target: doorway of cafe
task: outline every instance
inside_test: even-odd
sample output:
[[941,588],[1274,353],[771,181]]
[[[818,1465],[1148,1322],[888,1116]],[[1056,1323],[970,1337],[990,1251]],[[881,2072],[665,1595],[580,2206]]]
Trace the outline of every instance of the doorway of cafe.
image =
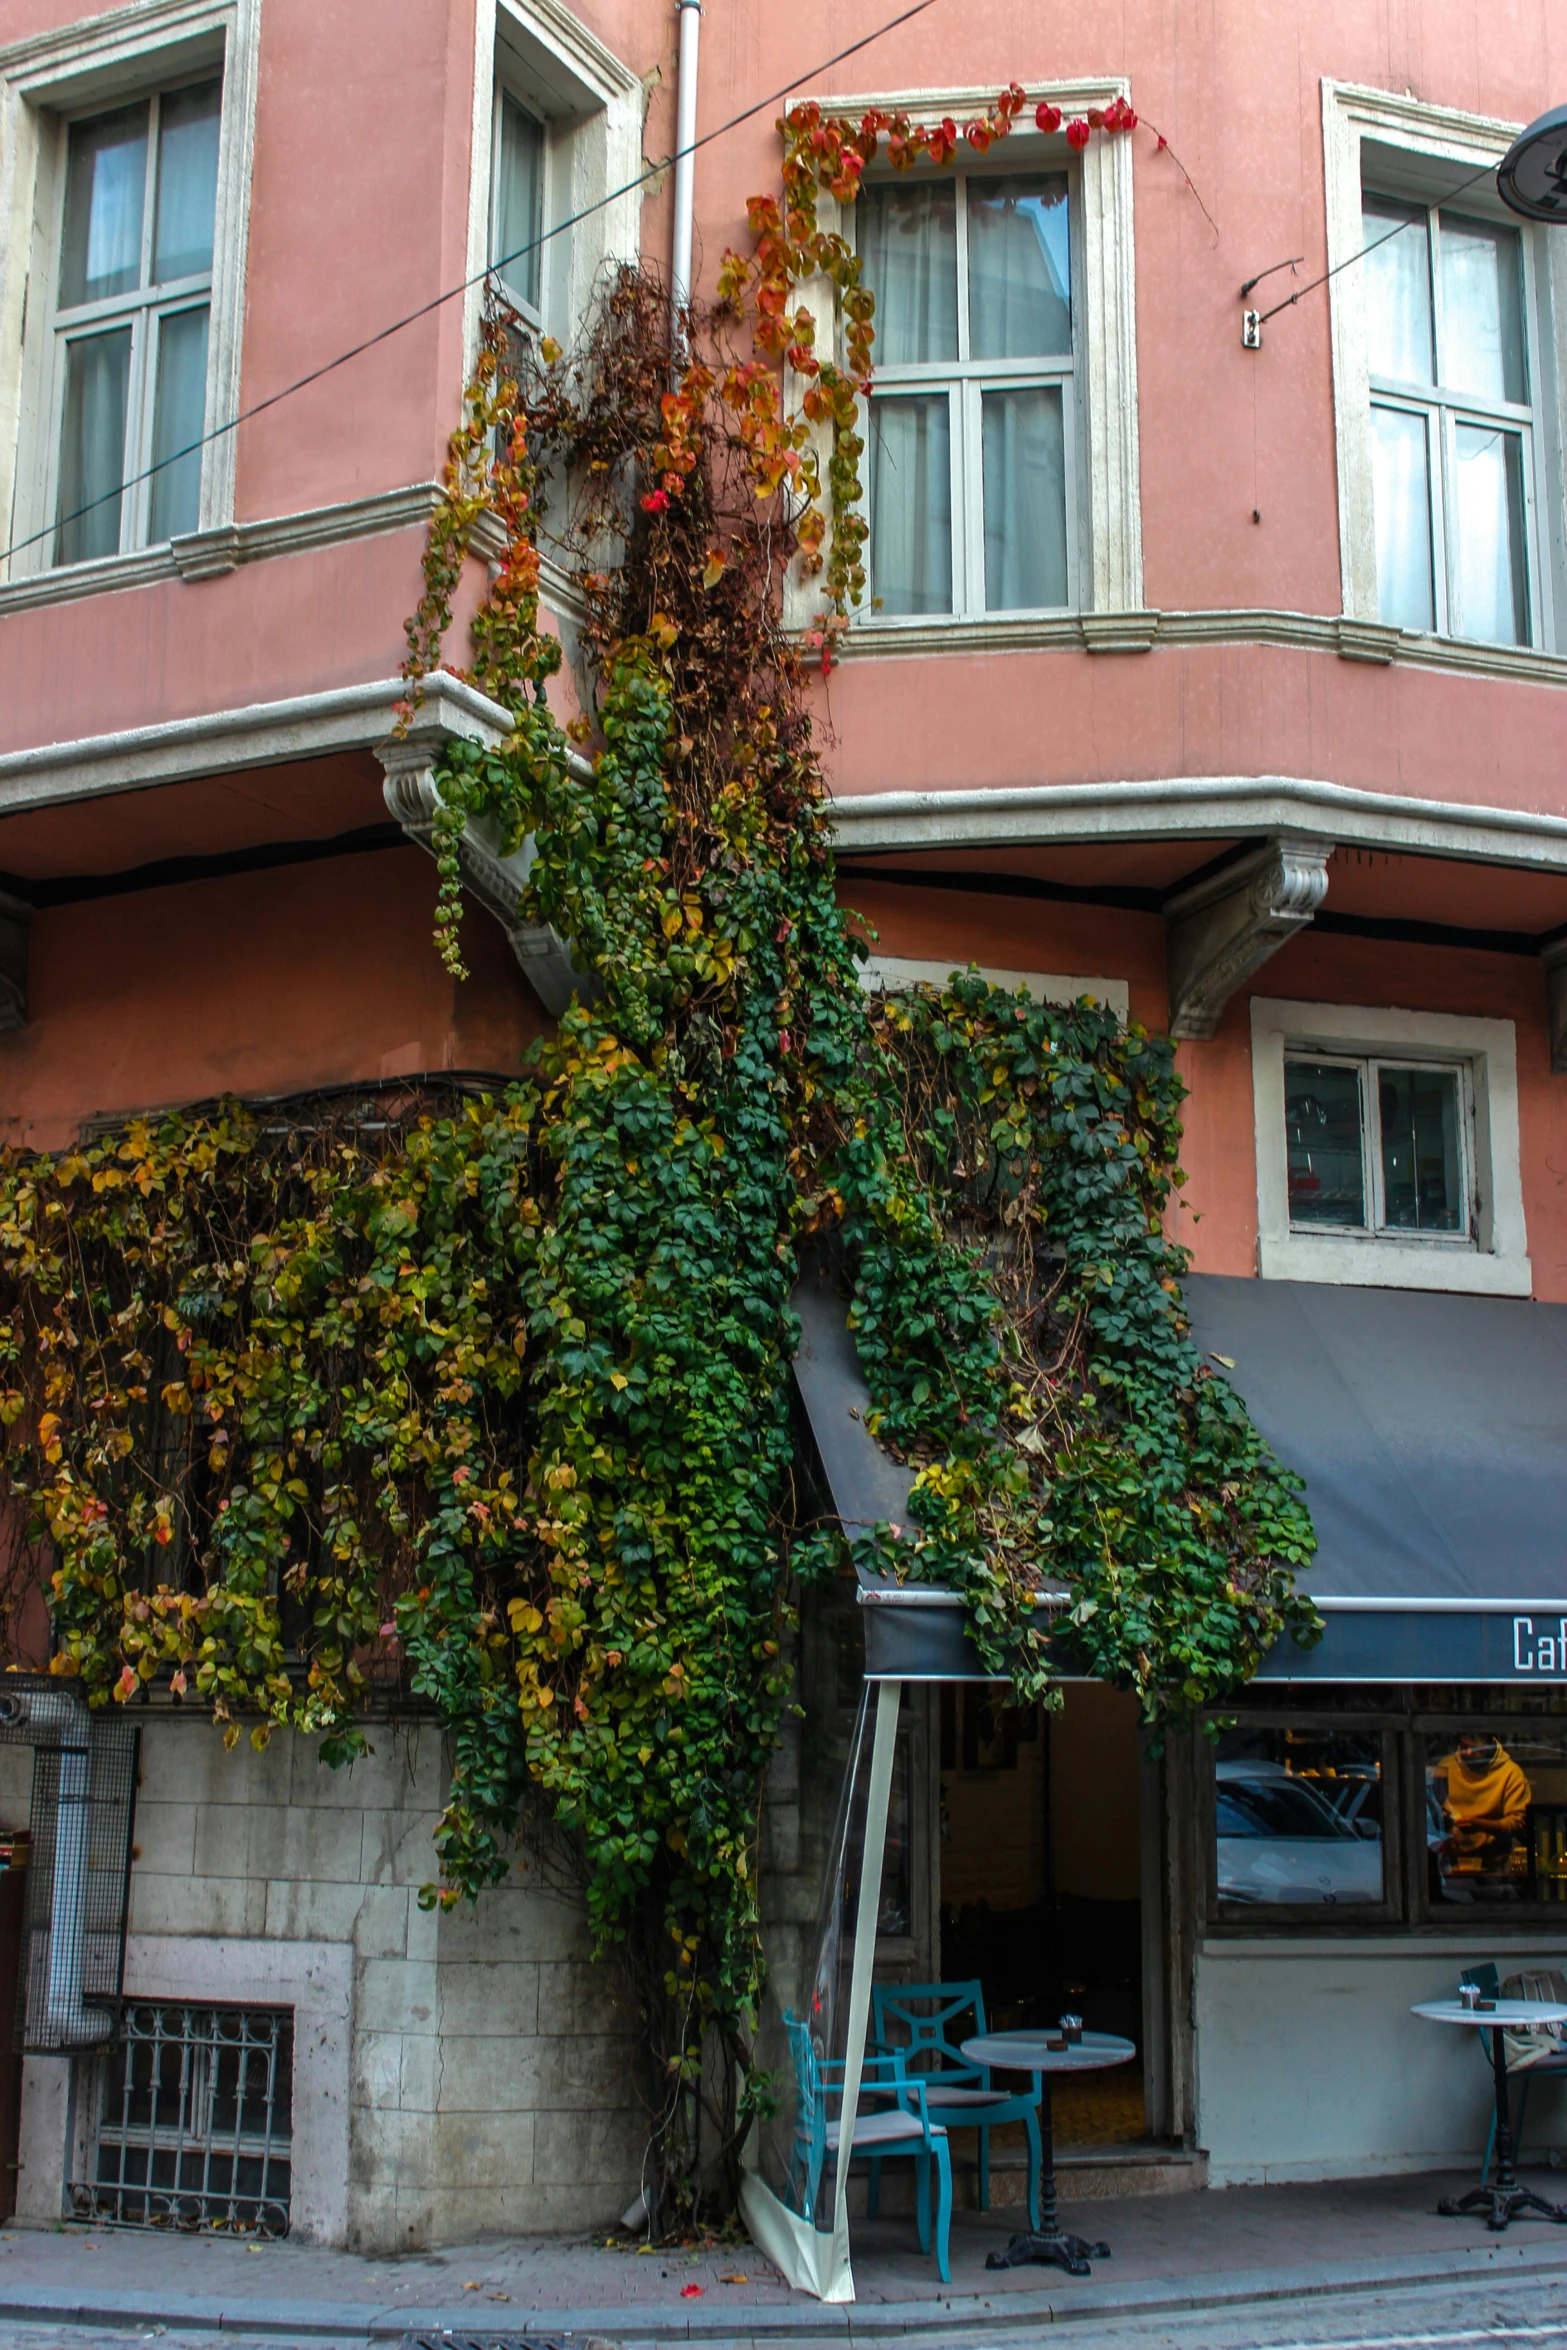
[[940,1969],[942,1981],[979,1979],[991,2029],[1051,2027],[1064,2012],[1081,2015],[1087,2029],[1121,2034],[1139,2045],[1138,2063],[1058,2080],[1054,2095],[1055,2135],[1061,2147],[1122,2145],[1143,2139],[1147,2130],[1143,2067],[1143,1972],[1138,1708],[1130,1695],[1090,1682],[1070,1682],[1059,1711],[1005,1704],[1000,1690],[977,1683],[947,1684],[940,1691],[939,1741]]

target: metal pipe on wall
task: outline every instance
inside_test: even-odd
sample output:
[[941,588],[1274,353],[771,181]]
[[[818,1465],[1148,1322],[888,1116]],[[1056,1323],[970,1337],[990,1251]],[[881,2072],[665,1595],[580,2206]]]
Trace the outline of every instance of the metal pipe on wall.
[[676,144],[674,160],[673,225],[671,281],[672,332],[677,354],[684,350],[683,314],[690,303],[694,212],[694,158],[692,150],[696,136],[701,0],[676,0],[679,23]]

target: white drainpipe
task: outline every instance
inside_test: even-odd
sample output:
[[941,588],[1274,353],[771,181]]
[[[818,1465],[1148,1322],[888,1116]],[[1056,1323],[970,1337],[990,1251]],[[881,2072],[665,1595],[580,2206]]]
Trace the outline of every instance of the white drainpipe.
[[87,1708],[74,1694],[63,1691],[0,1692],[0,1721],[27,1729],[33,1746],[58,1749],[60,1765],[50,1913],[49,1949],[44,2022],[49,2041],[62,2048],[94,2046],[109,2037],[114,2025],[108,2013],[86,2009],[82,1999],[91,1783],[91,1734]]
[[677,356],[683,356],[684,342],[682,315],[691,299],[694,192],[694,158],[692,153],[696,132],[701,0],[676,0],[679,23],[677,111],[673,201],[674,211],[671,292],[673,334]]

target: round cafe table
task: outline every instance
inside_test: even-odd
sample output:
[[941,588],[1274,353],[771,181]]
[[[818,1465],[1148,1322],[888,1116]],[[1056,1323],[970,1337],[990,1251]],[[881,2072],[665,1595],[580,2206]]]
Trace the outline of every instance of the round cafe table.
[[1510,2118],[1504,2034],[1506,2030],[1567,2022],[1567,2004],[1499,1999],[1483,2010],[1454,1999],[1416,2004],[1411,2012],[1427,2020],[1491,2032],[1490,2052],[1495,2096],[1497,2177],[1494,2185],[1475,2187],[1457,2198],[1444,2198],[1437,2207],[1442,2216],[1457,2216],[1484,2211],[1489,2229],[1500,2233],[1519,2212],[1533,2211],[1555,2222],[1567,2221],[1567,2207],[1554,2205],[1517,2182],[1513,2170],[1515,2148]]
[[1028,2216],[1038,2225],[1012,2237],[1005,2251],[991,2251],[986,2266],[993,2270],[1033,2262],[1058,2265],[1072,2275],[1090,2274],[1089,2261],[1110,2257],[1110,2245],[1060,2232],[1054,2170],[1050,2075],[1102,2069],[1132,2060],[1136,2055],[1135,2043],[1120,2036],[1084,2031],[1078,2041],[1062,2045],[1059,2033],[1034,2030],[988,2032],[960,2043],[960,2054],[970,2063],[1033,2075],[1040,2080],[1041,2176],[1039,2212]]

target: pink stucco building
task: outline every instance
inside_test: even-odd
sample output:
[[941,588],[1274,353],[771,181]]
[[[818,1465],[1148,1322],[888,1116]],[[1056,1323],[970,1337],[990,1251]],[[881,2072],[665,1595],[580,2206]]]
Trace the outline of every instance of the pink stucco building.
[[[1548,1526],[1567,1236],[1567,240],[1502,208],[1493,169],[1517,129],[1567,93],[1567,35],[1549,6],[1230,8],[935,6],[829,73],[818,63],[879,23],[878,9],[708,4],[694,114],[702,136],[773,92],[963,117],[1016,77],[1031,101],[1014,138],[943,177],[867,183],[855,224],[883,329],[867,424],[873,593],[821,695],[844,889],[897,969],[976,962],[1056,998],[1091,993],[1180,1042],[1196,1322],[1286,1455],[1350,1465],[1322,1498],[1329,1637],[1307,1683],[1267,1683],[1225,1742],[1147,1759],[1119,1697],[1078,1683],[1060,1715],[1008,1738],[930,1693],[910,1709],[901,1924],[885,1964],[915,1979],[984,1973],[995,2010],[1029,2005],[1018,1952],[1049,1949],[1042,1999],[1072,1996],[1140,2043],[1143,2104],[1091,2182],[1193,2185],[1467,2163],[1484,2141],[1484,2080],[1406,2018],[1470,1962],[1560,1963],[1560,1883],[1522,1827],[1461,1869],[1448,1752],[1465,1724],[1509,1745],[1540,1819],[1567,1800],[1567,1574]],[[492,254],[544,236],[507,286],[542,330],[570,336],[615,260],[670,261],[676,118],[677,12],[639,0],[145,0],[94,15],[78,0],[0,0],[0,1138],[53,1150],[97,1120],[228,1092],[265,1097],[434,1071],[509,1076],[555,1001],[538,938],[475,914],[462,986],[435,959],[419,768],[440,729],[484,736],[497,714],[454,680],[432,687],[413,743],[389,750],[406,615]],[[156,1711],[145,1728],[124,1982],[149,2014],[189,2003],[290,2019],[292,2225],[371,2249],[606,2221],[630,2199],[638,2162],[618,2018],[569,1903],[519,1885],[467,1917],[421,1914],[441,1756],[410,1731],[342,1781],[284,1739],[259,1758]],[[110,2060],[31,2055],[24,2086],[20,2210],[44,2220],[118,2156]],[[771,105],[694,156],[694,284],[706,292],[779,157]],[[810,1793],[785,1757],[770,1829],[776,1917],[809,1912]],[[1143,123],[1079,151],[1030,127],[1038,99],[1078,112],[1121,96]],[[840,1702],[827,1636],[806,1651],[806,1703]],[[575,661],[572,593],[545,549],[545,599]],[[9,1812],[26,1815],[19,1749],[0,1749]],[[1279,1785],[1306,1781],[1294,1828],[1276,1817]]]

